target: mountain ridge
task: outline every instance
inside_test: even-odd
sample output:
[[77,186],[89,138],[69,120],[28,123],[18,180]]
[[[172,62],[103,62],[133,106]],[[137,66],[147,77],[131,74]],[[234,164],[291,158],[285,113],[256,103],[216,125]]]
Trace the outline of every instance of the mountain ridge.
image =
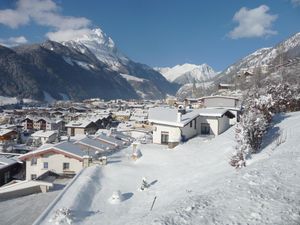
[[[106,36],[104,32],[100,29],[94,29],[76,42],[72,40],[68,42],[61,43],[48,40],[40,44],[29,44],[10,48],[0,47],[0,73],[2,76],[0,95],[12,97],[30,98],[40,100],[45,100],[47,94],[56,99],[62,99],[62,95],[67,96],[71,99],[81,99],[93,97],[100,97],[104,99],[113,99],[117,98],[132,99],[138,99],[142,98],[151,99],[160,99],[164,98],[166,94],[174,94],[179,86],[170,83],[159,73],[147,65],[135,62],[128,58],[119,51],[110,37]],[[121,73],[144,79],[140,82],[136,83],[134,79],[127,79],[122,76]],[[7,58],[11,59],[8,63]]]
[[160,72],[167,80],[171,82],[180,84],[182,85],[195,82],[198,83],[206,81],[211,79],[217,75],[217,74],[213,69],[213,68],[206,64],[205,63],[200,65],[185,63],[186,64],[177,65],[173,67],[155,67],[154,69]]

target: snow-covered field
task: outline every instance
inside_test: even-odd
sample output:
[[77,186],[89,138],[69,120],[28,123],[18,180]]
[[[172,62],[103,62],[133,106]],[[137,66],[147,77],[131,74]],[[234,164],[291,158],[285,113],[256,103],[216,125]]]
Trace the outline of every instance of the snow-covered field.
[[[70,209],[70,218],[73,224],[115,224],[128,224],[132,225],[151,224],[159,225],[174,224],[270,224],[300,224],[300,151],[299,147],[300,127],[300,113],[293,113],[283,117],[277,117],[274,125],[264,142],[265,148],[250,161],[248,166],[240,170],[236,170],[229,166],[229,158],[234,147],[234,129],[229,130],[223,134],[211,140],[199,137],[193,139],[188,142],[170,150],[163,146],[149,144],[141,146],[143,156],[135,162],[130,157],[131,149],[129,148],[109,158],[109,164],[103,167],[95,166],[86,169],[74,182],[49,211],[45,212],[43,219],[36,224],[54,224],[53,218],[57,209],[65,208]],[[121,190],[123,200],[117,204],[112,204],[109,200],[116,190]],[[143,177],[146,177],[150,187],[143,191],[137,190],[141,187]],[[279,144],[277,136],[281,130],[284,135],[283,141]],[[150,209],[155,197],[157,198],[152,211]],[[62,222],[58,224],[68,224]]]

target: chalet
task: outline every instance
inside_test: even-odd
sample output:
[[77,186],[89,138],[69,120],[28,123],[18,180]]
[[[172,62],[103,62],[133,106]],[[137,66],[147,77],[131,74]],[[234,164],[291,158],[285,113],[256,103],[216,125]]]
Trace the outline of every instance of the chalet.
[[70,142],[61,142],[61,143],[51,146],[39,149],[20,156],[19,159],[26,162],[26,180],[34,180],[40,176],[48,171],[51,171],[61,175],[74,175],[80,171],[83,167],[83,158],[86,153],[80,149],[80,147]]
[[199,134],[204,135],[213,135],[217,136],[226,130],[230,127],[229,119],[235,117],[229,110],[225,109],[202,109],[192,110],[185,112],[180,112],[174,108],[165,108],[159,107],[157,108],[153,108],[149,110],[149,121],[153,126],[153,143],[162,144],[167,144],[170,148],[174,147],[180,143],[181,141],[185,141]]
[[58,135],[57,131],[48,131],[41,130],[37,131],[31,135],[32,138],[36,144],[34,145],[38,146],[47,143],[51,143],[55,142],[58,136]]
[[33,124],[33,119],[29,118],[25,118],[22,122],[24,130],[33,130],[34,129]]
[[0,129],[0,150],[5,150],[14,143],[17,138],[18,134],[15,130],[9,129]]
[[41,118],[39,119],[37,119],[33,121],[33,126],[34,130],[46,130],[46,127],[47,123],[45,119]]
[[93,122],[89,120],[84,120],[86,121],[72,121],[65,125],[65,126],[67,129],[67,134],[70,136],[74,136],[80,134],[94,134],[97,130],[98,129],[97,125]]

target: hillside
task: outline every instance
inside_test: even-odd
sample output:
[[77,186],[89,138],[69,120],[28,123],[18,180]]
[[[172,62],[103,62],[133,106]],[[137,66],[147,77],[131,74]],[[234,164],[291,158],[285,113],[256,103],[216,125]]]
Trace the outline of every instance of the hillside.
[[300,72],[300,33],[298,33],[272,47],[260,49],[252,53],[233,64],[226,69],[215,79],[215,83],[226,82],[234,82],[236,76],[244,74],[245,72],[256,73],[261,73],[264,75],[278,75],[278,71],[279,72],[284,70],[283,76],[289,77],[291,76],[299,76]]
[[[178,146],[173,150],[166,150],[164,146],[156,145],[141,145],[143,157],[134,163],[128,156],[132,150],[130,148],[110,157],[108,166],[103,167],[94,166],[84,170],[68,188],[64,194],[59,196],[35,224],[48,224],[54,216],[56,210],[63,207],[70,208],[72,224],[96,224],[99,220],[106,224],[174,224],[273,224],[279,224],[294,225],[299,224],[300,218],[299,206],[300,202],[300,166],[299,162],[300,152],[297,146],[300,129],[300,112],[275,117],[273,121],[274,125],[264,140],[264,147],[260,153],[253,156],[245,168],[237,170],[231,167],[228,162],[235,145],[233,128],[215,138],[211,139],[198,137]],[[110,204],[109,199],[115,190],[120,190],[123,194],[123,201],[115,204]],[[276,131],[286,133],[286,141],[280,145],[276,144]],[[150,184],[149,188],[144,191],[138,191],[142,181],[142,177],[146,177]],[[157,198],[152,211],[150,209],[155,195]],[[57,224],[66,224],[65,220]]]

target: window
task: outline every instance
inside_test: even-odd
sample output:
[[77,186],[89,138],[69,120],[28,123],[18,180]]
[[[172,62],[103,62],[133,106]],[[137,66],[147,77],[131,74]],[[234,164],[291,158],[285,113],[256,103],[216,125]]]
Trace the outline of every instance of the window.
[[190,126],[192,129],[192,123],[193,121],[190,122]]
[[63,170],[68,170],[70,166],[69,163],[63,163]]
[[161,144],[168,144],[169,137],[169,133],[167,132],[161,132]]
[[35,180],[37,177],[37,175],[35,174],[31,174],[31,180]]
[[43,168],[46,169],[48,169],[48,162],[44,162],[43,164]]
[[210,125],[207,123],[201,123],[201,134],[207,135],[210,134]]
[[194,129],[198,128],[196,126],[196,118],[194,121]]
[[8,171],[4,173],[4,184],[8,183],[10,178],[10,171]]
[[37,158],[32,158],[31,161],[31,165],[36,165],[37,163]]

